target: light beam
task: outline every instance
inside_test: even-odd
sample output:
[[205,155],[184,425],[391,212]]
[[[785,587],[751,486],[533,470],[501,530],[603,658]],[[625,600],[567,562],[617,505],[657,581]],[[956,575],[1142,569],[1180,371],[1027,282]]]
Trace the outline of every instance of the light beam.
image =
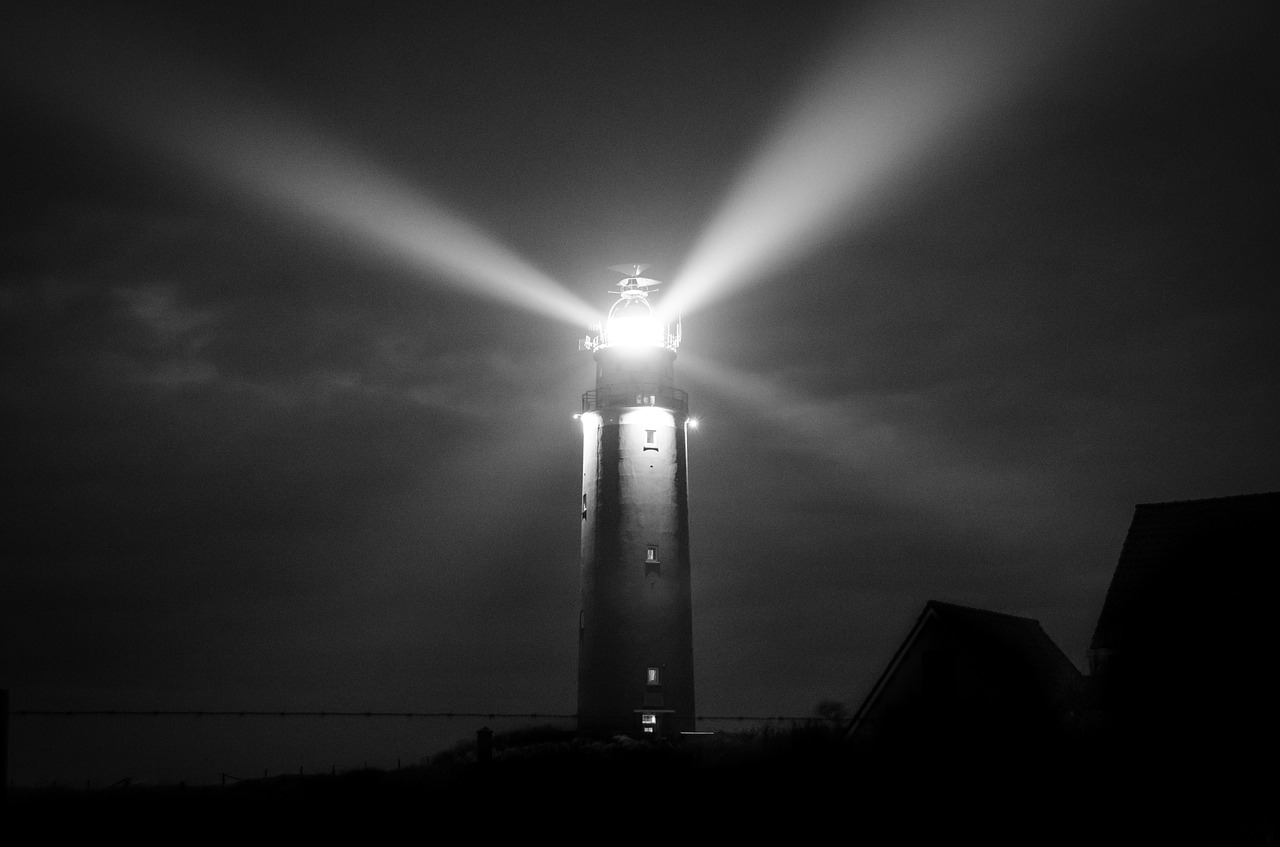
[[1066,3],[1029,0],[1022,2],[917,2],[886,3],[871,17],[843,28],[843,34],[816,67],[790,110],[782,116],[741,176],[675,279],[665,306],[685,315],[776,270],[835,235],[868,221],[893,201],[920,164],[976,128],[998,107],[1008,107],[1021,91],[1051,75],[1087,23],[1106,5],[1093,2]]
[[[466,219],[339,149],[296,134],[289,144],[289,129],[278,126],[249,127],[211,143],[206,134],[189,151],[201,162],[237,182],[244,191],[287,212],[303,216],[424,271],[433,272],[433,278],[468,292],[535,312],[581,327],[599,319],[595,310]],[[243,143],[260,135],[277,140],[266,149]]]
[[246,80],[236,84],[226,69],[201,64],[194,55],[85,7],[71,19],[39,7],[12,25],[24,35],[1,52],[6,75],[44,102],[56,102],[77,116],[86,117],[135,146],[193,166],[208,179],[392,257],[442,283],[582,327],[597,319],[596,311],[471,222],[418,192],[266,102],[267,98],[235,90],[252,88]]
[[774,428],[793,454],[822,463],[833,475],[856,480],[857,487],[879,500],[930,513],[947,524],[960,527],[981,527],[1004,536],[1032,533],[1066,508],[1054,486],[1016,467],[960,461],[947,446],[895,422],[887,410],[896,403],[917,404],[929,402],[925,397],[843,396],[817,401],[791,389],[782,381],[730,367],[684,351],[680,361],[686,374],[714,388],[715,392]]

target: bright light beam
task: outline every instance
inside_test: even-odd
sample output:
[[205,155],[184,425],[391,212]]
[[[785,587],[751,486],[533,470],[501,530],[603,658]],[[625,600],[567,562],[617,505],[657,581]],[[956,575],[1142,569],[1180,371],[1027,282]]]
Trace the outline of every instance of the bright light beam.
[[89,117],[128,142],[197,167],[204,176],[293,215],[297,215],[430,274],[430,279],[581,327],[599,319],[595,310],[471,223],[314,132],[268,108],[261,95],[234,94],[225,69],[202,66],[191,56],[87,8],[77,11],[73,20],[42,8],[27,11],[26,18],[9,28],[23,37],[5,42],[0,59],[8,76],[45,101],[58,102],[75,114]]
[[1057,515],[1069,513],[1052,484],[1016,467],[958,461],[947,446],[893,422],[890,412],[893,405],[927,403],[927,398],[913,397],[853,396],[817,401],[791,391],[783,382],[732,368],[683,351],[680,358],[683,372],[714,387],[717,394],[743,407],[781,433],[777,442],[800,455],[819,461],[839,477],[856,478],[858,488],[883,501],[929,512],[953,527],[980,527],[1002,536],[1034,533]]
[[[472,293],[532,311],[581,327],[599,320],[597,311],[458,215],[339,150],[297,135],[288,143],[288,131],[278,126],[249,127],[211,143],[207,134],[191,150],[201,161],[237,181],[245,191],[295,214],[300,214],[356,240],[375,246],[416,268],[440,273],[439,280]],[[243,143],[260,135],[276,140],[266,149]]]
[[831,237],[874,216],[921,162],[981,123],[997,106],[1007,106],[1022,90],[1048,77],[1099,8],[1116,6],[1094,2],[1060,3],[1049,0],[926,2],[885,3],[872,18],[848,27],[824,61],[819,62],[793,108],[780,120],[738,182],[675,279],[665,307],[686,315],[782,266]]

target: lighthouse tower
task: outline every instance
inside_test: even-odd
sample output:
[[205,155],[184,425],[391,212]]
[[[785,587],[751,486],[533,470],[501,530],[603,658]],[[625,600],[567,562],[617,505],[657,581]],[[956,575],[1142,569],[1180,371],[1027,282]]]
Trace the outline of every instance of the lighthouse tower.
[[679,320],[669,324],[655,313],[648,296],[658,282],[638,277],[644,266],[630,266],[633,275],[618,284],[619,295],[598,335],[587,336],[582,345],[596,361],[596,385],[582,400],[583,451],[578,704],[579,728],[581,732],[657,737],[695,729],[687,474],[688,394],[674,387],[674,362],[680,339]]

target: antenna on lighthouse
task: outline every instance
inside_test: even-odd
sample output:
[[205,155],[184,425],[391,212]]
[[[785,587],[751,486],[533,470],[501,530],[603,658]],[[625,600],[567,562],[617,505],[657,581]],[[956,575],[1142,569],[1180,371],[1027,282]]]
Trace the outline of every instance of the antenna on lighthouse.
[[637,277],[651,266],[649,264],[631,263],[625,263],[623,264],[609,266],[609,270],[624,274],[630,277]]

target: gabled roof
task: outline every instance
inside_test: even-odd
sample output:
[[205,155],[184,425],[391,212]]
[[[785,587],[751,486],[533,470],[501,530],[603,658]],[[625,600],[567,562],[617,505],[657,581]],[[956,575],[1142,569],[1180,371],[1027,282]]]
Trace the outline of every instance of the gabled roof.
[[983,675],[990,689],[999,692],[1007,703],[1030,714],[1062,714],[1072,707],[1081,690],[1082,674],[1034,619],[930,600],[912,629],[859,709],[849,727],[852,732],[871,710],[928,623],[933,620],[938,622],[958,648],[966,654]]
[[1014,699],[1058,709],[1067,704],[1078,692],[1080,672],[1067,656],[1034,619],[933,601],[930,605],[966,649],[984,669],[993,683]]
[[1177,601],[1191,603],[1228,592],[1251,591],[1269,592],[1275,585],[1275,559],[1280,529],[1280,491],[1218,498],[1137,505],[1091,643],[1091,650],[1115,648],[1137,621],[1150,617],[1149,605]]

